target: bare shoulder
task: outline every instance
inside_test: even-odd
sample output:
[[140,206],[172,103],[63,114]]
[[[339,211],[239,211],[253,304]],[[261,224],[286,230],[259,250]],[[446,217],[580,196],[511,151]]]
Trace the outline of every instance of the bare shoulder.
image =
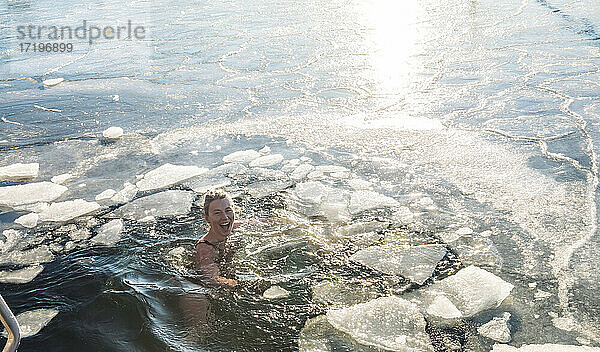
[[211,246],[205,243],[201,242],[196,245],[194,253],[196,260],[204,261],[205,260],[214,260],[216,257],[215,249]]

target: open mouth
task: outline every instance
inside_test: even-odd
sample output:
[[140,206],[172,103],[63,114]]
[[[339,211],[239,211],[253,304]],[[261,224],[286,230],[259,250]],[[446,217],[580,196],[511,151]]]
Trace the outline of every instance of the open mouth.
[[229,231],[231,222],[220,223],[221,228],[225,231]]

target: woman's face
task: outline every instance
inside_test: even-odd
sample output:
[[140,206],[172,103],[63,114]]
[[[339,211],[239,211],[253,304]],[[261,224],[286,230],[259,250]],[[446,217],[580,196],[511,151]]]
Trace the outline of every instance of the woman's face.
[[218,199],[212,201],[209,205],[208,210],[208,214],[205,214],[205,219],[210,226],[210,231],[223,237],[229,236],[232,232],[235,216],[232,206],[228,199]]

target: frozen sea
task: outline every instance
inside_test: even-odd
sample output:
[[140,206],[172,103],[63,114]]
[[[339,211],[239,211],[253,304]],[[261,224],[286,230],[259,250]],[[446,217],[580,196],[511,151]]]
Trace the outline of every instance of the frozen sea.
[[[387,296],[410,297],[474,264],[515,286],[502,304],[442,327],[426,318],[426,333],[435,351],[491,351],[496,341],[479,335],[476,328],[509,312],[510,345],[555,344],[600,347],[600,289],[598,157],[600,150],[600,6],[596,0],[447,0],[165,1],[99,1],[1,0],[0,11],[0,167],[16,163],[39,163],[40,176],[29,182],[0,181],[0,188],[43,181],[68,172],[67,189],[55,203],[80,199],[90,202],[108,188],[121,193],[122,201],[98,200],[100,209],[68,221],[43,221],[29,229],[14,222],[30,212],[45,214],[41,208],[3,208],[0,217],[0,292],[16,315],[38,309],[40,331],[21,341],[22,351],[366,351],[382,348],[377,334],[363,338],[319,324],[329,311]],[[267,300],[251,289],[232,292],[205,288],[186,281],[185,254],[206,229],[198,202],[204,189],[222,185],[236,198],[240,218],[258,220],[241,227],[236,235],[241,243],[230,264],[231,274],[243,281],[259,279],[289,291],[286,298]],[[392,243],[404,246],[441,245],[447,251],[425,283],[366,267],[349,258],[360,250]],[[133,24],[144,28],[143,39],[68,39],[72,52],[22,52],[23,43],[50,41],[20,36],[19,26],[80,26],[82,22],[104,28]],[[193,166],[209,170],[206,174],[128,194],[150,171],[165,164]],[[115,217],[124,221],[116,241],[94,240]],[[125,135],[115,142],[103,140],[102,131],[112,126],[122,127]],[[199,329],[194,309],[208,311],[208,325]],[[321,296],[324,285],[331,285],[330,301]],[[65,80],[53,86],[42,82],[57,77]],[[7,280],[10,273],[30,280]],[[144,199],[157,193],[157,202]]]

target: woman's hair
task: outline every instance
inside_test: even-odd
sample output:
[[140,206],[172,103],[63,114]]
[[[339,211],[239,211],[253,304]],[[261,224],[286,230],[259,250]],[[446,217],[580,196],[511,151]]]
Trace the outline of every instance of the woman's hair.
[[230,203],[233,209],[233,201],[228,193],[221,189],[214,189],[212,190],[208,190],[203,196],[202,201],[204,213],[206,215],[208,215],[209,210],[209,206],[212,201],[222,199],[227,199]]

